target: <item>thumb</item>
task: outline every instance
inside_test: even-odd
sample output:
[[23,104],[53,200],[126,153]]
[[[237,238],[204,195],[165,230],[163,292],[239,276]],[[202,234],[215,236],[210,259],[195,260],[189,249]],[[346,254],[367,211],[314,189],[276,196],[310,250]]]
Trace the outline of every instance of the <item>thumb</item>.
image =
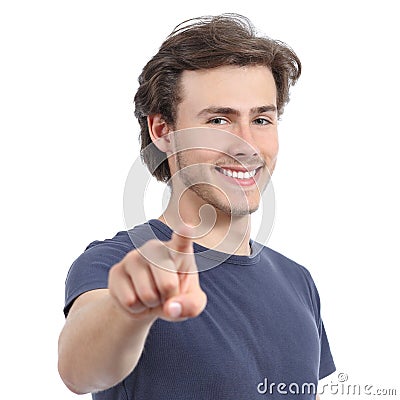
[[163,311],[166,316],[172,320],[191,318],[198,316],[202,312],[206,306],[207,302],[207,297],[204,291],[198,285],[198,289],[171,298],[165,303],[163,307]]

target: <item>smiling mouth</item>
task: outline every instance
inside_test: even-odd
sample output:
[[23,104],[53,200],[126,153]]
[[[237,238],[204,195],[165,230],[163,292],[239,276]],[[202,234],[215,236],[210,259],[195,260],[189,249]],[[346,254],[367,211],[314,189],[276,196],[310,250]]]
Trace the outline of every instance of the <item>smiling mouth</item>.
[[217,171],[225,175],[226,176],[231,177],[237,179],[248,179],[253,178],[261,167],[256,168],[252,170],[235,170],[227,168],[217,167],[216,166]]

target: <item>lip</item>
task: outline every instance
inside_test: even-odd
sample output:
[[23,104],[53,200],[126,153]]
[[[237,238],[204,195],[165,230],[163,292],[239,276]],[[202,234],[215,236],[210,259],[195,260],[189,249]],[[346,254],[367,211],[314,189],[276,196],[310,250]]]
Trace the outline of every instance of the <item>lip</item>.
[[[242,167],[238,167],[238,166],[232,168],[227,166],[216,166],[215,169],[221,177],[225,179],[228,183],[236,185],[239,185],[243,187],[247,187],[255,185],[259,175],[262,168],[260,166],[255,168],[253,166],[251,169],[247,169]],[[256,168],[256,172],[254,176],[249,178],[243,179],[236,178],[232,177],[230,177],[226,175],[220,171],[222,168],[240,172],[248,172],[252,171]]]
[[233,165],[235,166],[223,165],[217,165],[217,167],[215,168],[228,169],[233,171],[244,172],[250,172],[254,170],[258,169],[262,167],[262,165],[257,165],[245,167],[243,166]]

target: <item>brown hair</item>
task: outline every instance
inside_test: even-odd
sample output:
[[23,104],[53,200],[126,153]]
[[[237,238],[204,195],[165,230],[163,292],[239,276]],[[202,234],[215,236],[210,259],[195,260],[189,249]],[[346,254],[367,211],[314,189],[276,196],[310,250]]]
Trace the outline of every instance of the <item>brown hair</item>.
[[179,82],[181,73],[185,70],[199,70],[231,65],[243,66],[252,65],[265,65],[272,71],[277,90],[277,107],[279,117],[283,112],[284,105],[289,101],[289,89],[291,85],[295,84],[301,73],[301,64],[299,59],[292,49],[282,42],[262,36],[258,36],[253,25],[246,17],[236,14],[224,14],[217,16],[210,16],[197,18],[186,21],[176,27],[161,46],[157,54],[147,63],[138,79],[140,85],[134,98],[135,106],[135,115],[138,119],[141,129],[141,157],[157,180],[167,182],[170,178],[170,169],[163,153],[154,146],[152,151],[142,152],[152,141],[149,134],[146,116],[154,114],[161,114],[168,125],[173,126],[176,119],[177,106],[181,100]]

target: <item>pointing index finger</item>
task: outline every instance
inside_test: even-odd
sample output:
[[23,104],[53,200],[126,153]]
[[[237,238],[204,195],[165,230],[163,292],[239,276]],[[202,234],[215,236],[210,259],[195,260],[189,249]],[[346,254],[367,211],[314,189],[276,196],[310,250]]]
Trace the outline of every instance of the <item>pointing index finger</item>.
[[197,266],[194,255],[193,244],[193,237],[194,229],[189,226],[180,226],[177,230],[173,232],[172,237],[167,246],[169,250],[169,253],[171,258],[175,264],[177,271],[184,272],[197,272]]
[[171,239],[168,243],[169,248],[175,252],[182,253],[193,253],[193,228],[187,225],[183,225],[173,232]]

